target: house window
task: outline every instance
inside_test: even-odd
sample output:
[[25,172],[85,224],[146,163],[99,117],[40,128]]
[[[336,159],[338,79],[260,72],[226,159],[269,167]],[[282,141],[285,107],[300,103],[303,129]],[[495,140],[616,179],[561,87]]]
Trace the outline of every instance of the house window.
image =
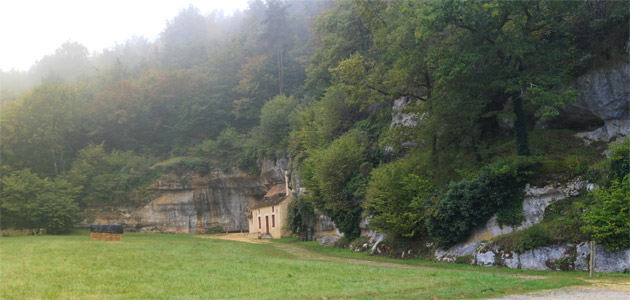
[[272,206],[272,212],[274,212],[274,206]]
[[261,229],[261,218],[259,215],[258,219],[259,223],[259,229]]
[[275,227],[275,215],[272,215],[272,227],[276,228]]

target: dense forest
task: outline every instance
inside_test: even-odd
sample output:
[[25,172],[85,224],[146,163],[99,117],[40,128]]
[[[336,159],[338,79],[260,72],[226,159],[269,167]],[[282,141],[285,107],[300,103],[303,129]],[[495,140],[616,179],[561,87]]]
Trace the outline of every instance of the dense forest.
[[[525,183],[548,176],[584,176],[603,187],[574,202],[556,224],[542,225],[514,240],[521,248],[560,239],[567,241],[589,237],[616,249],[630,246],[629,167],[630,141],[586,147],[572,135],[577,128],[540,130],[533,127],[535,121],[557,119],[559,106],[575,101],[579,94],[567,84],[590,69],[627,61],[630,1],[306,1],[256,0],[244,11],[227,17],[217,13],[202,15],[198,9],[189,6],[168,22],[156,42],[137,37],[92,55],[80,43],[68,42],[24,72],[0,72],[2,196],[2,228],[46,228],[49,233],[65,232],[76,223],[81,209],[96,204],[143,205],[150,199],[146,187],[174,166],[202,172],[235,166],[257,175],[259,159],[289,156],[298,162],[299,174],[310,193],[292,204],[290,227],[298,234],[313,222],[315,209],[330,216],[348,241],[358,237],[361,216],[371,215],[371,226],[398,240],[430,240],[446,248],[465,238],[471,230],[498,212],[500,224],[518,224]],[[392,124],[392,114],[409,115],[414,126]],[[406,103],[398,112],[391,111],[395,100]],[[607,159],[598,153],[610,147]]]

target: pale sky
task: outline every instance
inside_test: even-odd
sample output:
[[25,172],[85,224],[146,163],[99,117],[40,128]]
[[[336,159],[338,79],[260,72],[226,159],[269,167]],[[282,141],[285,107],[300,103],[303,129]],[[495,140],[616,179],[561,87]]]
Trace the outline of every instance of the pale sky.
[[36,61],[45,55],[51,54],[66,41],[77,42],[87,47],[90,53],[122,43],[134,35],[143,36],[153,42],[164,28],[167,20],[172,20],[180,11],[191,4],[197,7],[203,15],[216,9],[223,10],[227,16],[235,9],[244,10],[247,6],[247,0],[77,0],[0,0],[0,69],[6,71],[13,69],[25,71],[29,69]]

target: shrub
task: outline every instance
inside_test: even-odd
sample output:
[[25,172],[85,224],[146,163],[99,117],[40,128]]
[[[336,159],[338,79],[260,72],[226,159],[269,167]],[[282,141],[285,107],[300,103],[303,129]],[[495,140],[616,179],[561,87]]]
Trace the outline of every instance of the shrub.
[[518,252],[522,252],[526,250],[530,250],[538,247],[550,244],[552,242],[552,238],[542,224],[536,224],[524,231],[519,244],[515,250]]
[[349,240],[345,236],[341,237],[341,238],[334,242],[334,247],[339,248],[348,248],[349,246]]
[[598,243],[605,245],[608,249],[613,250],[621,249],[630,247],[630,175],[626,175],[621,182],[615,179],[609,187],[604,187],[594,191],[593,196],[594,201],[587,209],[584,215],[584,221],[588,224],[583,227],[583,231],[590,236]]
[[365,140],[362,134],[356,131],[350,131],[334,141],[326,148],[317,151],[305,161],[302,173],[305,185],[312,192],[315,207],[329,215],[339,229],[349,240],[358,237],[360,233],[359,225],[361,218],[362,209],[360,203],[365,191],[365,177],[361,172],[362,166],[365,162],[364,150],[365,146]]
[[2,179],[2,190],[1,195],[2,202],[0,208],[2,228],[29,229],[45,228],[47,233],[56,234],[68,232],[78,220],[79,209],[76,200],[82,188],[74,186],[64,179],[49,180],[48,178],[42,179],[27,170],[17,171]]
[[295,199],[290,203],[288,207],[286,229],[292,231],[296,235],[300,235],[306,232],[308,226],[312,226],[315,222],[315,214],[313,204],[311,199],[303,196],[302,197]]
[[216,227],[207,228],[205,232],[207,234],[213,234],[220,233],[224,232],[224,229],[220,226],[214,226]]
[[364,244],[369,242],[369,238],[365,237],[359,237],[355,239],[349,244],[349,248],[356,251],[356,249],[361,249]]
[[382,165],[372,171],[371,176],[366,192],[366,199],[365,204],[368,214],[372,215],[370,222],[370,227],[388,233],[404,237],[414,237],[424,232],[424,214],[423,203],[427,198],[434,188],[426,181],[413,173],[417,173],[417,163],[411,159],[402,159],[393,163]]
[[[532,168],[539,163],[540,158],[518,156],[505,159],[483,168],[476,179],[465,179],[456,184],[452,184],[448,192],[438,199],[426,202],[428,215],[425,222],[429,234],[434,237],[439,247],[447,248],[465,239],[474,228],[483,224],[502,207],[512,202],[517,202],[521,203],[524,195],[524,188],[527,178],[533,174]],[[514,218],[502,218],[507,221],[516,219]]]
[[541,222],[525,229],[502,236],[493,239],[491,245],[497,245],[501,249],[506,249],[521,253],[526,250],[532,249],[553,244],[574,243],[579,243],[587,239],[580,229],[584,224],[582,217],[582,212],[585,202],[588,202],[588,197],[585,195],[576,198],[572,197],[559,200],[549,205],[545,210],[544,217]]
[[613,178],[621,182],[630,172],[630,137],[619,143],[615,143],[611,144],[610,149],[609,161],[610,163],[610,172]]

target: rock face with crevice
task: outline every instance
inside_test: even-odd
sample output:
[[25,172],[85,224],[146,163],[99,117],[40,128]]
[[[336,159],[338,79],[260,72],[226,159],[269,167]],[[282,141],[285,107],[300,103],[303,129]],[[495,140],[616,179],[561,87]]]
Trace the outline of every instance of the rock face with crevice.
[[559,110],[559,116],[553,120],[537,123],[538,128],[569,128],[586,130],[576,136],[589,141],[599,141],[608,142],[620,137],[630,136],[630,63],[622,62],[610,67],[593,70],[579,77],[571,86],[581,94],[575,103],[564,105]]

